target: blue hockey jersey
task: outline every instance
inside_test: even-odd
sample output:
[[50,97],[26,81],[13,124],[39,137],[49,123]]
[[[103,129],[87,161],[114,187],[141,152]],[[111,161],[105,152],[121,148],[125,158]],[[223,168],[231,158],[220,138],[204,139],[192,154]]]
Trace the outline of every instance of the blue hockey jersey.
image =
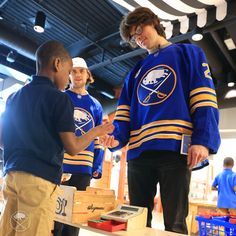
[[172,44],[154,53],[150,54],[136,65],[130,72],[125,80],[114,119],[115,130],[113,134],[120,144],[113,150],[118,149],[128,144],[127,160],[138,157],[143,151],[150,150],[166,150],[180,152],[182,134],[192,135],[192,144],[201,145],[208,147],[211,153],[216,153],[220,144],[220,137],[218,127],[219,115],[215,90],[208,63],[202,50],[198,46],[187,44]]
[[[74,106],[74,116],[76,132],[76,136],[80,136],[88,131],[94,127],[102,123],[102,106],[95,98],[88,94],[84,95],[77,94],[70,90],[65,91],[69,95]],[[104,151],[104,147],[98,143],[98,139],[95,139],[85,150],[81,152],[74,156],[68,155],[70,154],[65,153],[63,163],[63,171],[67,173],[73,173],[71,174],[80,173],[84,173],[92,175],[93,172],[95,171],[99,172],[99,176],[96,178],[100,178],[102,173],[102,166]]]

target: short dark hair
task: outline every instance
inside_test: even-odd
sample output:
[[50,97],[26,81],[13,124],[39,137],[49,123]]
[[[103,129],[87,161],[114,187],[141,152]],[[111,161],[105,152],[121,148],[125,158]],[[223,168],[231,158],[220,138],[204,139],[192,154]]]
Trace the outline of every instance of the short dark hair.
[[137,45],[133,43],[130,42],[130,32],[132,27],[135,26],[142,25],[140,24],[147,25],[154,25],[155,28],[158,34],[163,37],[166,38],[165,32],[164,29],[160,23],[160,20],[157,15],[152,12],[149,8],[143,7],[139,7],[134,10],[135,11],[130,12],[125,16],[123,18],[120,24],[120,34],[123,40],[129,42],[132,47],[136,47]]
[[37,71],[38,71],[42,68],[44,68],[48,66],[53,59],[58,58],[59,58],[65,61],[70,59],[71,58],[68,52],[62,43],[56,41],[50,40],[52,41],[48,41],[39,46],[39,47],[36,52],[36,57]]
[[224,160],[223,165],[226,166],[234,166],[234,159],[230,157],[228,157],[224,158]]

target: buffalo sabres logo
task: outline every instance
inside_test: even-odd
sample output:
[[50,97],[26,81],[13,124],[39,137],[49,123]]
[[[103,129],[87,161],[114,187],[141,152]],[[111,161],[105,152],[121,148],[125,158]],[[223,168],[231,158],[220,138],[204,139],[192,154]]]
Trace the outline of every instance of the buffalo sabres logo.
[[85,109],[79,108],[75,108],[74,113],[75,126],[76,128],[76,132],[77,134],[79,130],[81,134],[84,134],[89,130],[94,127],[94,121],[91,114],[87,111]]
[[174,70],[168,66],[166,65],[158,65],[145,73],[143,77],[141,79],[138,86],[137,90],[137,94],[139,102],[144,106],[153,105],[160,103],[166,100],[173,92],[175,88],[176,84],[176,74]]
[[23,232],[27,230],[30,226],[31,222],[31,220],[29,216],[30,215],[22,211],[18,211],[11,215],[10,220],[10,224],[13,230],[17,232]]

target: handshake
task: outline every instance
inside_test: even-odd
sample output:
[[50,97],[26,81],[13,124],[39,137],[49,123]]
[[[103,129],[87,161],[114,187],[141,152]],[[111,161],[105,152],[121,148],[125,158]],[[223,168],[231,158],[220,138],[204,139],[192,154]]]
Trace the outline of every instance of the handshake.
[[[105,147],[112,148],[116,148],[119,144],[119,142],[115,139],[113,135],[108,135],[111,134],[114,130],[114,125],[109,122],[95,127],[91,129],[86,133],[79,137],[75,137],[75,134],[73,134],[76,139],[75,140],[75,145],[71,145],[69,141],[64,141],[64,147],[66,152],[70,155],[75,155],[86,148],[90,143],[93,140],[98,137],[99,139],[99,143]],[[68,181],[72,175],[64,173],[62,176],[61,181],[62,182]],[[93,173],[93,177],[97,175],[97,173]],[[67,140],[69,139],[65,139],[63,140]]]
[[111,134],[114,130],[114,125],[111,123],[110,122],[94,127],[93,130],[96,134],[97,133],[96,137],[99,137],[99,143],[105,147],[112,148],[118,147],[119,143],[117,140],[116,141],[113,135],[108,135]]

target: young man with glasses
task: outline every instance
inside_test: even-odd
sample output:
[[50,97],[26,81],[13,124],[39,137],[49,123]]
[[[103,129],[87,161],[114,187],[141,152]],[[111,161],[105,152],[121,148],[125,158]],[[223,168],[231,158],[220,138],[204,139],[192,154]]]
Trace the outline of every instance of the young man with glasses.
[[[208,158],[209,153],[216,153],[220,144],[220,139],[218,127],[219,114],[217,106],[216,95],[208,64],[203,52],[198,46],[187,44],[172,44],[166,40],[165,33],[158,18],[150,9],[142,7],[136,9],[124,17],[120,25],[120,31],[122,38],[134,47],[138,46],[148,51],[149,55],[135,65],[128,75],[123,86],[114,120],[115,129],[114,138],[120,142],[114,150],[122,147],[129,143],[127,156],[128,166],[128,183],[130,204],[148,208],[148,215],[147,226],[151,227],[152,213],[158,182],[160,186],[160,191],[163,207],[165,230],[187,234],[186,218],[188,214],[188,198],[191,170],[195,166]],[[186,155],[181,154],[181,139],[191,135],[191,142]]]

